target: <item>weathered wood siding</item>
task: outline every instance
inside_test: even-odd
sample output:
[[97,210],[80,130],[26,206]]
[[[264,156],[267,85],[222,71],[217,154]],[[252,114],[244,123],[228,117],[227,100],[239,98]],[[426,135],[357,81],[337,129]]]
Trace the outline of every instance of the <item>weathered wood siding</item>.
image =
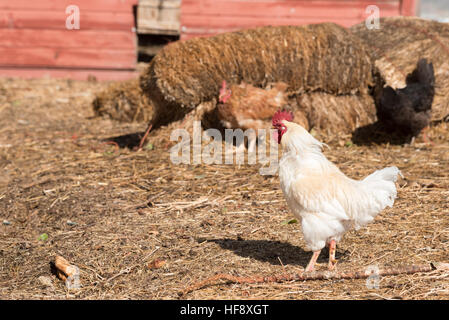
[[207,36],[219,33],[266,25],[295,25],[326,22],[334,22],[347,27],[360,22],[367,18],[366,8],[370,5],[375,5],[379,7],[381,16],[415,15],[417,0],[313,0],[182,0],[181,11],[181,38],[186,39],[198,36]]
[[[46,74],[57,77],[79,78],[84,79],[89,75],[95,76],[99,79],[125,79],[135,76],[137,45],[133,9],[133,5],[137,5],[137,0],[12,0],[0,0],[0,76],[38,77]],[[79,7],[80,19],[80,29],[70,30],[66,28],[66,20],[70,14],[66,13],[66,8],[74,3]]]

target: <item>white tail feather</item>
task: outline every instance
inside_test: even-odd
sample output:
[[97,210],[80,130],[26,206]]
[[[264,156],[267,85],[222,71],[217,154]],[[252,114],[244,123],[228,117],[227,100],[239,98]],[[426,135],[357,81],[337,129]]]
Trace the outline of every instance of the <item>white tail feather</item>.
[[366,191],[370,196],[367,204],[366,205],[366,211],[359,214],[355,222],[357,228],[367,224],[373,220],[375,216],[388,206],[389,207],[393,206],[397,193],[395,182],[397,181],[398,174],[402,176],[400,170],[396,167],[388,167],[374,172],[361,181],[360,181]]

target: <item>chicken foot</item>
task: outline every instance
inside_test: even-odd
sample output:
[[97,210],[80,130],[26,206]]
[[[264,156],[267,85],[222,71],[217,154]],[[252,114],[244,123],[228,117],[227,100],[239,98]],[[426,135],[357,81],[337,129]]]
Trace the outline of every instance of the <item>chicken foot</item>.
[[426,126],[422,131],[422,135],[424,142],[433,146],[435,145],[430,139],[427,134],[428,130],[429,132],[430,127],[428,126]]
[[322,250],[316,250],[318,251],[314,251],[312,256],[304,272],[310,272],[314,271],[315,265],[318,257],[321,251]]
[[[331,240],[329,243],[329,258],[328,269],[332,271],[333,270],[334,270],[337,263],[337,260],[335,259],[336,249],[336,240]],[[316,262],[318,258],[321,251],[322,250],[317,250],[319,251],[314,251],[312,256],[305,270],[305,272],[310,272],[314,271]]]
[[335,258],[336,248],[336,240],[331,240],[329,243],[329,258],[328,269],[332,271],[335,268],[337,261]]

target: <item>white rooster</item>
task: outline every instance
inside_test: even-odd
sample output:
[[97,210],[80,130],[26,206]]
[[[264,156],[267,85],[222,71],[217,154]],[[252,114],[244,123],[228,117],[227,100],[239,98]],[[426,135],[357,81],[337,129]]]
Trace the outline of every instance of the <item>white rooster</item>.
[[277,111],[272,119],[272,125],[276,129],[275,138],[282,146],[283,154],[279,164],[279,170],[280,184],[290,209],[300,222],[305,241],[309,250],[313,250],[313,255],[305,270],[307,272],[313,271],[318,257],[322,248],[329,244],[329,270],[333,270],[336,263],[335,256],[336,244],[346,232],[353,228],[358,229],[372,221],[377,214],[387,206],[392,207],[397,194],[395,182],[400,171],[397,167],[390,167],[379,170],[359,181],[348,178],[320,152],[324,144],[318,141],[301,126],[292,122],[294,116],[288,111]]

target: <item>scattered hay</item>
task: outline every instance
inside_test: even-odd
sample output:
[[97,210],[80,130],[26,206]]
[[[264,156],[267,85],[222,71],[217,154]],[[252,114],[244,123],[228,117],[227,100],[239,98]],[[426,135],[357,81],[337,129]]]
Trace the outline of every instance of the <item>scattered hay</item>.
[[147,122],[151,120],[153,116],[153,108],[147,96],[142,94],[138,78],[126,81],[113,83],[107,88],[96,96],[93,102],[93,108],[96,115],[101,116],[105,115],[113,119],[124,122]]
[[372,96],[368,94],[344,95],[335,95],[323,92],[313,92],[300,95],[297,98],[297,104],[307,119],[309,129],[316,128],[322,130],[328,134],[335,133],[349,133],[353,131],[357,128],[372,123],[376,120],[376,110],[374,100]]
[[196,38],[184,42],[178,41],[167,46],[157,55],[141,78],[141,85],[145,93],[149,94],[156,111],[156,116],[153,122],[155,126],[179,119],[202,102],[209,101],[216,97],[223,80],[233,85],[243,82],[264,88],[271,83],[281,81],[289,84],[289,94],[297,94],[318,90],[336,94],[346,94],[366,91],[372,80],[371,71],[372,67],[368,53],[360,40],[343,27],[330,23],[304,26],[293,26],[267,27],[222,34],[209,38]]
[[424,58],[433,63],[436,81],[434,101],[432,107],[432,120],[440,120],[449,115],[449,24],[411,17],[390,17],[380,19],[380,29],[368,30],[363,22],[351,28],[352,32],[366,42],[370,49],[370,53],[380,78],[376,79],[380,87],[385,84],[395,88],[401,88],[405,86],[405,77],[414,70],[419,59]]
[[[310,260],[310,253],[303,251],[305,245],[299,223],[284,224],[292,219],[276,176],[260,176],[259,165],[210,165],[206,164],[176,165],[170,160],[170,148],[178,142],[169,140],[171,131],[163,127],[151,131],[147,138],[155,147],[136,152],[124,146],[117,150],[111,145],[101,145],[106,141],[144,131],[147,124],[123,123],[98,117],[92,119],[92,109],[86,107],[98,91],[106,87],[104,82],[69,81],[58,79],[0,79],[0,86],[6,94],[0,96],[0,165],[0,200],[1,220],[8,220],[10,225],[0,225],[2,235],[0,241],[1,299],[179,299],[178,292],[213,275],[223,273],[241,276],[295,274]],[[398,189],[398,200],[364,229],[347,233],[337,248],[338,271],[348,272],[375,265],[391,267],[448,260],[449,246],[448,192],[449,188],[449,122],[430,127],[428,134],[435,146],[423,145],[418,137],[414,145],[375,144],[371,145],[345,145],[351,135],[334,137],[324,140],[331,148],[324,148],[325,155],[350,177],[359,179],[382,167],[397,165],[407,179]],[[263,283],[209,286],[190,293],[185,299],[290,299],[449,299],[449,272],[442,273],[435,271],[416,275],[382,276],[378,289],[368,289],[365,280],[290,281],[279,283]],[[57,253],[79,267],[81,288],[77,293],[69,291],[64,282],[51,278],[50,286],[43,285],[38,277],[51,275],[48,262]],[[149,269],[149,264],[156,259],[167,262],[160,268]],[[327,269],[327,258],[323,253],[317,271]],[[45,243],[37,238],[44,232],[49,235]],[[78,224],[69,226],[67,219]]]

